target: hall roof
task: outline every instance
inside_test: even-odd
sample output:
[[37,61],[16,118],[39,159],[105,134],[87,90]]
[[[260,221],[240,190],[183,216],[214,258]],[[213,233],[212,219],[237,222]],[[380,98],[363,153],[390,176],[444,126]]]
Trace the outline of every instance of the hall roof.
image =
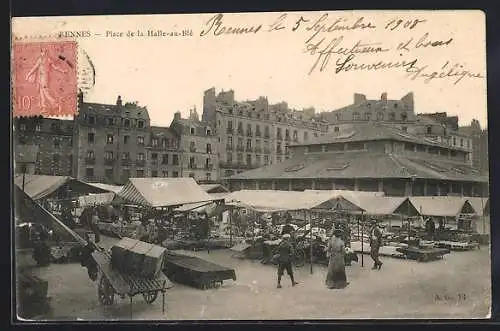
[[479,175],[476,170],[464,164],[458,164],[441,160],[421,159],[398,155],[381,153],[359,152],[338,153],[333,158],[331,154],[318,154],[297,155],[283,162],[247,171],[228,177],[229,180],[282,179],[340,179],[363,178],[406,178],[413,177],[417,179],[426,179],[479,182],[488,182],[488,177]]

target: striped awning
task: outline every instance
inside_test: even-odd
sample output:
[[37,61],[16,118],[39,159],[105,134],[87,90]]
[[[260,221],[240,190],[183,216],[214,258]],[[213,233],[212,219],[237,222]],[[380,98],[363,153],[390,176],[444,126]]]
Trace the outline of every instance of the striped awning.
[[125,202],[147,207],[154,207],[152,208],[165,207],[180,206],[185,204],[189,204],[213,201],[215,199],[207,193],[191,178],[130,178],[124,187],[117,195],[118,199]]

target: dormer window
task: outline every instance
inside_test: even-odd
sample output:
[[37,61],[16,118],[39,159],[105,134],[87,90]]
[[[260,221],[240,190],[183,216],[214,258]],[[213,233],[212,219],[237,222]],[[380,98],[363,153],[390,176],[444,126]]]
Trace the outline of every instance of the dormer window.
[[95,116],[91,115],[89,115],[88,118],[88,122],[89,124],[94,125],[96,122]]
[[144,128],[144,121],[141,120],[137,122],[138,129],[139,128]]
[[211,133],[211,129],[208,128],[206,131],[206,135],[208,136],[211,135],[212,131]]
[[195,134],[195,128],[191,127],[190,130],[190,134],[193,135]]
[[129,128],[130,128],[130,120],[129,119],[125,119],[124,122],[124,127]]

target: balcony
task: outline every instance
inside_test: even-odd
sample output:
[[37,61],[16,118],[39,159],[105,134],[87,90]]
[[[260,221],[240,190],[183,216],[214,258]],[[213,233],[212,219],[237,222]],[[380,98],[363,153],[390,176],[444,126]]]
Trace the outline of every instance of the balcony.
[[195,153],[196,152],[196,148],[191,146],[189,149],[189,150],[191,153]]
[[234,129],[232,128],[227,128],[226,133],[228,134],[232,134],[230,135],[234,134]]
[[242,146],[237,146],[236,151],[241,152],[243,152],[244,151],[244,147]]
[[124,166],[129,166],[131,162],[130,163],[130,159],[122,159],[121,161],[121,165]]
[[146,163],[144,159],[140,159],[142,160],[136,160],[136,166],[142,167],[145,166],[145,162]]
[[151,165],[156,167],[157,165],[158,167],[158,163],[159,163],[157,159],[152,159],[151,161]]
[[253,137],[253,135],[252,131],[247,131],[247,137]]
[[204,169],[207,170],[213,170],[214,168],[213,164],[205,164]]
[[104,162],[105,165],[110,166],[114,165],[114,164],[116,160],[111,158],[112,159],[105,159]]
[[95,165],[96,161],[95,157],[86,157],[85,160],[85,164],[88,165]]
[[290,139],[291,141],[290,136],[285,136],[285,141],[290,141]]
[[226,145],[226,150],[228,151],[232,151],[233,149],[233,145]]
[[195,164],[189,164],[188,167],[190,169],[197,169],[197,165]]
[[253,148],[248,146],[247,146],[245,150],[247,152],[251,152],[249,153],[253,152]]
[[278,140],[283,140],[283,136],[280,134],[278,134],[277,137]]
[[293,142],[298,143],[298,137],[294,137],[293,140]]
[[244,136],[244,134],[243,130],[238,130],[237,133],[237,135]]
[[265,139],[270,139],[270,137],[269,133],[265,133],[264,136]]
[[255,149],[254,149],[256,153],[259,153],[263,150],[259,147],[255,147]]
[[261,137],[261,132],[260,131],[256,131],[255,134],[256,137]]

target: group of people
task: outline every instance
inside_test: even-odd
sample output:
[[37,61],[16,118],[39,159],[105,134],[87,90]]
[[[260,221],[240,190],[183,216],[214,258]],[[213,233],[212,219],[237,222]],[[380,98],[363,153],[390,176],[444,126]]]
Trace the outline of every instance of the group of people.
[[[343,239],[345,236],[343,229],[335,228],[332,233],[327,246],[328,270],[325,282],[328,289],[343,289],[348,285],[345,267],[345,261],[346,245]],[[279,246],[277,255],[278,269],[277,288],[282,288],[281,281],[285,271],[286,271],[291,280],[293,287],[299,283],[295,280],[292,265],[292,260],[294,256],[292,238],[290,233],[287,232],[282,234],[282,240]],[[376,220],[371,220],[370,243],[370,255],[374,263],[372,269],[376,270],[380,270],[383,264],[379,258],[379,252],[382,245],[382,231],[378,226]]]

